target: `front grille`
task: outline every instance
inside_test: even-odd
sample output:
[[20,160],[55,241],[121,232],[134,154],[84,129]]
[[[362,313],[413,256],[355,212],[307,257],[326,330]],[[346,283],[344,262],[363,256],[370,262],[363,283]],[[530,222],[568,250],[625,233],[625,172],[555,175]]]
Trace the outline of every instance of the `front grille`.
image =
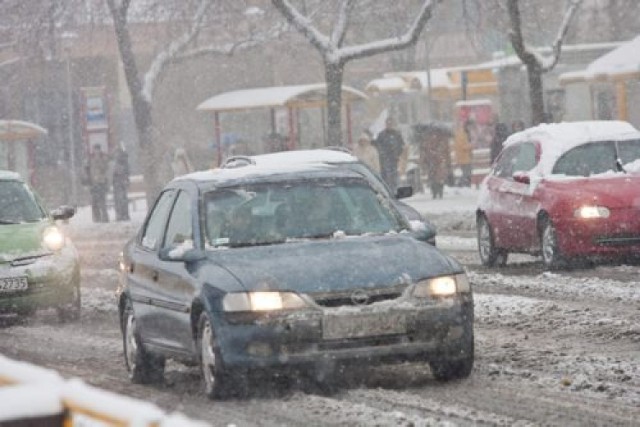
[[[311,296],[317,304],[326,307],[336,307],[362,305],[369,305],[374,303],[396,299],[400,297],[407,285],[398,285],[398,286],[382,288],[362,288],[343,291],[311,294]],[[366,301],[364,304],[356,302],[353,297],[357,293],[361,296],[366,295]]]
[[349,349],[365,347],[376,347],[394,345],[407,342],[407,338],[403,335],[393,335],[389,336],[356,338],[351,338],[347,340],[339,340],[325,341],[318,344],[319,350],[334,350]]

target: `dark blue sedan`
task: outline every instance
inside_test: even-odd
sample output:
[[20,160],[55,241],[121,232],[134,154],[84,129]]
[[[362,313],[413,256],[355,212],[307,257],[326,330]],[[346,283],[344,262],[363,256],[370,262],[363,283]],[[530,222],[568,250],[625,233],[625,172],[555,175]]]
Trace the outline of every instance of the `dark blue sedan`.
[[239,378],[254,370],[287,368],[328,371],[346,362],[379,363],[412,360],[428,362],[436,379],[446,380],[468,376],[472,370],[474,354],[472,289],[461,265],[421,239],[420,230],[414,231],[386,196],[376,191],[360,173],[328,165],[259,166],[251,163],[242,167],[201,172],[174,179],[160,194],[137,237],[126,245],[121,262],[121,281],[118,294],[126,366],[133,381],[142,383],[162,380],[165,358],[201,365],[207,396],[214,397],[226,394]]

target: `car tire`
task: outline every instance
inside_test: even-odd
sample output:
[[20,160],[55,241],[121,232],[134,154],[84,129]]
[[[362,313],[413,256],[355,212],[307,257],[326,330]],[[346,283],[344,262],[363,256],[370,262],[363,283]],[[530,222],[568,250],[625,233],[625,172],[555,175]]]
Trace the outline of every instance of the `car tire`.
[[141,384],[158,383],[163,381],[164,377],[165,359],[160,356],[151,354],[147,352],[142,344],[136,329],[136,320],[131,303],[126,301],[122,316],[123,347],[124,353],[125,363],[130,379],[133,383]]
[[555,228],[550,219],[545,217],[542,220],[540,224],[540,233],[541,253],[544,266],[548,269],[557,269],[561,267],[566,263],[557,244],[557,238]]
[[73,294],[70,303],[66,305],[58,307],[56,309],[59,322],[63,323],[71,321],[76,321],[80,319],[81,313],[81,293],[80,286],[79,284],[73,287]]
[[472,327],[467,327],[463,340],[463,343],[461,351],[464,354],[462,358],[454,360],[438,360],[430,362],[430,367],[435,380],[444,382],[453,380],[466,378],[471,374],[474,363],[474,340]]
[[495,244],[493,231],[487,219],[484,215],[478,216],[477,225],[478,252],[482,264],[487,267],[501,267],[507,264],[508,252],[502,249],[496,248]]
[[199,359],[205,394],[211,399],[222,399],[228,397],[230,393],[229,385],[230,381],[230,374],[225,370],[220,352],[218,347],[212,322],[209,316],[205,312],[200,316],[198,340]]

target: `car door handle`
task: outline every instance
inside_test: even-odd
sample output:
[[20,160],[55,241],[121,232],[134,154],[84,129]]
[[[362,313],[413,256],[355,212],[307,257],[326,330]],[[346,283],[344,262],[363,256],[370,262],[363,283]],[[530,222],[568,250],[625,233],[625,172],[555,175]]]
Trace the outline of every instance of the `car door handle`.
[[158,271],[153,271],[152,274],[152,280],[155,282],[157,282],[159,277],[159,275]]

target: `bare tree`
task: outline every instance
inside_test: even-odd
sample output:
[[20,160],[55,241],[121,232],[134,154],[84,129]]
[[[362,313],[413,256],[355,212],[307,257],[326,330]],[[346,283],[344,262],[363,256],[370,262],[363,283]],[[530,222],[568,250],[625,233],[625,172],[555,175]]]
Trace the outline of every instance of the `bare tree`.
[[421,32],[432,15],[433,7],[444,0],[425,0],[420,8],[408,30],[400,36],[348,46],[344,45],[351,15],[357,0],[342,0],[339,5],[337,17],[329,36],[324,34],[313,24],[309,16],[302,13],[287,0],[271,0],[274,7],[281,12],[285,19],[305,37],[318,51],[322,57],[324,63],[327,88],[328,114],[327,122],[329,145],[342,145],[341,124],[341,111],[342,103],[341,92],[343,80],[344,67],[349,61],[391,51],[404,49],[415,44]]
[[552,54],[548,57],[543,57],[526,44],[523,34],[521,14],[520,11],[520,0],[507,0],[507,7],[511,28],[509,34],[514,50],[527,69],[532,116],[531,118],[532,126],[545,121],[544,103],[542,79],[543,74],[553,69],[558,62],[562,49],[562,45],[572,19],[576,11],[582,0],[571,0],[563,19],[552,46]]
[[276,26],[262,33],[251,33],[239,40],[223,43],[216,41],[209,44],[198,45],[198,36],[206,26],[210,10],[217,0],[199,0],[191,15],[182,18],[188,25],[170,42],[154,56],[147,71],[143,74],[140,70],[132,42],[128,17],[131,0],[106,0],[114,25],[114,29],[127,83],[131,97],[133,114],[140,147],[145,152],[142,157],[144,178],[147,192],[147,200],[150,204],[161,189],[158,180],[158,154],[153,141],[153,120],[152,111],[155,89],[170,65],[204,55],[231,55],[238,49],[253,46],[276,36],[283,30],[283,26]]

